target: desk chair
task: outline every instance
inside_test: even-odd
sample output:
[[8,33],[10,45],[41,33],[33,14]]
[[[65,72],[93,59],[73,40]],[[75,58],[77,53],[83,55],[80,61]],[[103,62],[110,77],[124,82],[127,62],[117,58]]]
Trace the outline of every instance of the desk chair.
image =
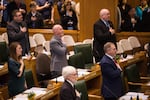
[[5,64],[3,63],[7,62],[8,58],[8,48],[6,42],[0,42],[0,64]]
[[141,45],[137,37],[133,36],[129,36],[131,37],[128,37],[128,40],[131,45],[133,49],[133,53],[139,52],[141,49]]
[[29,88],[33,88],[31,87],[35,86],[32,72],[29,68],[28,70],[25,70],[25,77],[28,89]]
[[101,96],[93,95],[88,94],[88,93],[85,81],[84,80],[80,80],[75,83],[75,87],[81,94],[81,100],[102,100],[102,97]]
[[34,52],[34,50],[37,46],[36,42],[35,41],[32,36],[29,36],[29,40],[30,46],[31,50],[30,48],[31,52]]
[[2,38],[7,42],[5,43],[9,44],[7,32],[3,32],[5,33],[2,33]]
[[122,46],[124,53],[129,54],[131,54],[132,56],[133,52],[133,49],[131,45],[128,41],[128,39],[121,39],[119,42],[120,45]]
[[66,35],[62,36],[62,42],[66,44],[66,46],[72,46],[76,43],[75,42],[72,36],[70,35]]
[[46,42],[46,40],[43,34],[39,33],[37,33],[33,35],[33,39],[34,39],[37,45],[42,45],[45,40]]
[[93,57],[91,44],[82,44],[80,45],[75,45],[74,48],[75,54],[81,52],[82,53],[85,64],[85,68],[92,68],[90,67],[94,65],[93,61]]
[[126,78],[127,76],[128,87],[128,91],[139,92],[139,91],[143,91],[142,88],[147,87],[150,89],[150,86],[149,88],[145,81],[142,81],[142,79],[146,79],[145,80],[149,79],[150,81],[150,77],[140,77],[139,70],[137,66],[135,65],[137,64],[133,64],[128,66],[127,66],[125,70]]
[[84,65],[84,60],[81,52],[77,53],[76,54],[69,57],[68,64],[77,68],[79,68],[84,69],[85,63]]
[[85,39],[84,41],[83,39],[83,44],[92,44],[93,43],[92,39]]
[[[47,80],[51,79],[52,75],[51,77],[50,66],[50,57],[47,55],[43,53],[39,53],[37,56],[36,61],[36,68],[37,76],[39,83],[44,85],[43,82],[45,83]],[[46,82],[45,86],[47,84]]]

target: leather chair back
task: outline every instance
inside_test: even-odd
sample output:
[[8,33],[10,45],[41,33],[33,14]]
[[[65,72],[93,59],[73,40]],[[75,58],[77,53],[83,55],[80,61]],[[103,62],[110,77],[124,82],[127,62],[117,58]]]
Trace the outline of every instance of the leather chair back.
[[25,77],[28,89],[29,88],[30,88],[34,86],[35,86],[32,72],[29,68],[28,70],[25,70]]
[[84,69],[84,60],[82,56],[82,53],[80,52],[78,53],[76,53],[76,54],[69,57],[68,64],[77,68],[81,68]]
[[90,68],[92,66],[93,62],[93,57],[91,44],[83,44],[79,45],[75,45],[74,48],[75,54],[81,52],[83,56],[83,58],[85,62],[85,67],[89,65],[90,65]]
[[[130,66],[126,67],[125,71],[128,83],[129,82],[137,82],[137,83],[141,82],[141,81],[138,68],[136,65],[137,64],[131,64],[133,65],[128,65]],[[129,85],[129,91],[139,91],[141,86],[137,86]]]
[[7,62],[8,58],[8,48],[6,42],[0,42],[0,64],[5,64],[3,63]]
[[88,100],[88,94],[86,85],[84,80],[80,80],[75,83],[75,87],[81,94],[81,100]]

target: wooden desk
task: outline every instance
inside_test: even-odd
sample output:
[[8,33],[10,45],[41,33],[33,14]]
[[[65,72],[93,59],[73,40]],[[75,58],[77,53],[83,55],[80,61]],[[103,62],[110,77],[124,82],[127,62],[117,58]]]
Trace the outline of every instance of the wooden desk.
[[[94,66],[93,68],[92,66],[92,70],[89,74],[85,75],[82,76],[77,79],[80,80],[85,80],[87,86],[88,92],[88,94],[100,95],[101,89],[100,91],[102,79],[101,74],[100,67],[98,66]],[[60,100],[59,97],[59,92],[61,87],[63,83],[64,82],[59,82],[57,83],[59,88],[57,91],[58,94],[54,97],[56,98],[51,100]],[[51,84],[55,84],[54,83],[56,84],[55,81],[50,80],[49,82],[50,86],[48,84],[48,88],[51,88]]]
[[3,68],[0,69],[0,84],[1,84],[0,88],[0,92],[2,92],[2,95],[5,100],[8,99],[9,95],[8,94],[8,85],[7,87],[8,79],[8,67],[7,63],[5,63]]
[[132,56],[134,57],[131,59],[125,60],[127,61],[119,62],[119,64],[123,70],[127,67],[132,64],[137,64],[137,67],[139,67],[140,75],[142,76],[146,76],[147,72],[147,63],[146,52],[145,51],[141,51],[139,52]]
[[31,69],[33,74],[33,78],[34,80],[35,86],[39,86],[37,78],[36,69],[36,58],[32,58],[31,60],[24,59],[25,67],[25,69]]
[[6,62],[3,66],[4,66],[4,67],[0,69],[0,76],[2,76],[6,74],[8,74],[8,66]]

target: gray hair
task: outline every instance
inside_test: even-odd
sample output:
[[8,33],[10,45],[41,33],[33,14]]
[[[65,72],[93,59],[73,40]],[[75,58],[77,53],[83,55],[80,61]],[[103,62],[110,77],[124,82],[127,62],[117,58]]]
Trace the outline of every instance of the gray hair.
[[77,71],[76,70],[73,66],[65,66],[67,67],[63,67],[62,71],[62,75],[64,78],[65,79],[71,74]]
[[112,45],[116,45],[115,44],[111,42],[107,42],[104,46],[104,48],[103,48],[105,53],[109,52],[107,51],[110,50]]

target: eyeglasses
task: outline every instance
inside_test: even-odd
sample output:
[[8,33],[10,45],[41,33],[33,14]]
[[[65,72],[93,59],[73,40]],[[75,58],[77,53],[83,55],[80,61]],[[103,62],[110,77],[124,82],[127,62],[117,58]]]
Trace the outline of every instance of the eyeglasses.
[[17,15],[15,16],[18,17],[22,16],[22,14],[21,14]]
[[74,74],[70,74],[74,76],[78,75],[79,74],[75,73]]

